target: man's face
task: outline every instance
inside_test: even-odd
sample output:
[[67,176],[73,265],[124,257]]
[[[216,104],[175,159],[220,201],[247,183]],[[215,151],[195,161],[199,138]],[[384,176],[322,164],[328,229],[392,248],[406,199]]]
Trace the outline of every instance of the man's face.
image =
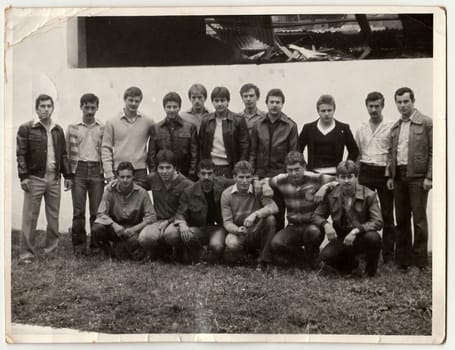
[[303,166],[299,163],[294,163],[296,164],[291,164],[286,166],[286,169],[290,179],[292,183],[296,184],[302,181],[304,177],[305,167],[306,166]]
[[118,178],[120,189],[123,192],[128,191],[133,185],[133,173],[134,172],[129,169],[123,169],[125,170],[120,170],[118,174]]
[[377,120],[381,118],[382,116],[382,111],[384,107],[383,105],[383,101],[379,99],[380,100],[368,101],[366,105],[369,114],[372,120]]
[[246,92],[242,93],[242,100],[246,108],[255,108],[257,103],[258,98],[256,94],[254,89],[251,89]]
[[142,97],[140,96],[127,96],[125,100],[125,108],[130,112],[137,112],[137,111],[142,100]]
[[39,120],[45,122],[50,119],[54,109],[53,104],[51,100],[41,100],[38,105],[36,109],[37,114],[39,118]]
[[242,172],[242,171],[237,174],[234,175],[234,179],[236,183],[238,191],[242,193],[246,193],[248,190],[251,183],[252,183],[253,175],[251,172]]
[[96,113],[98,109],[98,105],[94,102],[85,102],[80,108],[82,112],[84,120],[85,119],[90,119],[88,120],[94,119]]
[[178,103],[174,101],[169,101],[164,105],[164,109],[167,117],[171,119],[175,119],[177,117],[180,110],[180,107]]
[[214,170],[212,169],[203,169],[203,168],[199,170],[198,175],[200,181],[205,191],[210,191],[213,186],[214,176]]
[[190,97],[190,101],[192,105],[192,108],[196,110],[200,110],[204,107],[206,98],[201,94],[199,93],[191,93]]
[[402,95],[397,95],[395,99],[395,102],[398,110],[402,115],[407,117],[411,116],[414,110],[414,103],[410,97],[410,93],[407,92]]
[[229,103],[229,102],[226,98],[222,97],[215,97],[212,101],[212,103],[217,113],[223,113],[227,110]]
[[356,186],[358,182],[358,177],[354,176],[356,175],[352,173],[350,174],[338,174],[337,177],[337,181],[340,183],[343,193],[352,193],[355,189]]
[[325,124],[329,124],[333,121],[334,115],[335,110],[333,105],[327,104],[320,104],[318,108],[318,113],[322,122]]
[[268,109],[268,113],[271,115],[275,116],[279,114],[281,111],[283,107],[283,102],[281,97],[279,96],[269,96],[266,103]]
[[157,167],[157,172],[161,179],[166,182],[172,179],[175,173],[175,168],[172,164],[165,162],[161,162]]

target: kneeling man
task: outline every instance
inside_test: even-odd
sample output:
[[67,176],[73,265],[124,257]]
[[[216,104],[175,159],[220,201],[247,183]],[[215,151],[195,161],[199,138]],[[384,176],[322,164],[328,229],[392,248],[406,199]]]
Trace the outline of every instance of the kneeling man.
[[273,191],[266,192],[261,190],[257,186],[253,186],[253,168],[248,161],[240,161],[235,164],[234,171],[234,176],[235,184],[227,188],[221,195],[221,207],[224,226],[228,234],[225,241],[226,249],[233,251],[259,249],[258,264],[258,268],[263,269],[272,262],[272,257],[270,245],[276,230],[276,222],[273,214],[278,213],[278,208],[276,204],[273,200]]
[[[365,252],[366,262],[365,272],[369,277],[374,276],[377,270],[379,256],[381,248],[381,239],[378,232],[383,226],[382,217],[375,192],[358,183],[359,168],[352,160],[340,162],[336,169],[337,178],[339,185],[333,189],[317,207],[312,217],[312,222],[324,230],[329,242],[323,249],[321,253],[321,259],[327,264],[338,269],[342,272],[349,273],[360,265],[355,255]],[[330,214],[333,225],[326,220]]]

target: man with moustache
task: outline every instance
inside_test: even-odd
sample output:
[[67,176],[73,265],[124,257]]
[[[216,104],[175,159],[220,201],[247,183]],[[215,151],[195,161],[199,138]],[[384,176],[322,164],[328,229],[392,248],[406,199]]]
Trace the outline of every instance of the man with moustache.
[[66,148],[65,136],[62,128],[52,121],[51,117],[54,110],[54,102],[51,96],[40,94],[35,101],[35,107],[38,118],[25,123],[20,126],[17,133],[17,147],[16,152],[18,172],[21,183],[21,187],[24,192],[20,250],[19,260],[24,263],[31,263],[37,255],[37,248],[35,243],[36,235],[36,227],[41,205],[41,201],[44,196],[47,223],[44,244],[44,254],[48,255],[55,251],[58,246],[59,238],[59,232],[58,223],[60,206],[61,190],[60,178],[63,173],[65,190],[69,190],[72,186],[72,175],[69,165]]
[[322,95],[317,102],[317,110],[319,115],[319,119],[311,123],[304,124],[299,137],[299,151],[302,152],[307,148],[308,160],[308,170],[326,174],[335,175],[337,165],[342,161],[345,147],[348,149],[348,159],[356,161],[359,153],[357,146],[351,131],[349,125],[334,119],[334,115],[336,106],[334,98],[330,95]]
[[[388,188],[394,190],[397,226],[396,239],[396,262],[402,271],[407,271],[411,264],[416,266],[424,272],[428,264],[428,224],[426,212],[429,191],[432,187],[432,119],[424,115],[414,107],[415,99],[413,90],[407,87],[401,87],[395,93],[395,102],[401,117],[391,128],[391,147],[389,147],[386,176],[390,177],[387,181]],[[411,221],[411,215],[414,229],[414,241],[412,240]]]
[[[73,124],[69,125],[67,133],[67,149],[71,170],[74,176],[73,184],[71,189],[73,208],[73,215],[71,233],[73,248],[75,254],[84,254],[86,250],[85,213],[87,196],[89,199],[90,221],[90,226],[92,226],[96,218],[97,210],[103,194],[104,188],[104,180],[101,159],[101,147],[104,127],[95,117],[97,111],[99,106],[99,100],[96,95],[89,93],[83,95],[80,99],[80,108],[82,112],[82,120]],[[90,247],[94,247],[91,241]]]
[[198,152],[198,147],[197,130],[195,125],[183,119],[179,115],[179,111],[181,107],[181,98],[176,92],[168,92],[163,99],[163,106],[166,113],[166,118],[153,126],[152,127],[152,137],[150,137],[148,148],[148,162],[153,170],[157,167],[155,159],[157,154],[160,150],[167,149],[171,150],[176,158],[177,170],[186,177],[194,180],[197,178],[196,171]]
[[130,87],[124,91],[124,109],[120,115],[111,119],[106,122],[102,144],[102,156],[103,168],[106,180],[110,183],[115,177],[115,170],[120,162],[125,161],[130,161],[133,165],[134,169],[134,179],[139,185],[144,186],[144,182],[147,175],[147,168],[150,168],[150,164],[147,164],[147,145],[151,130],[152,121],[140,113],[138,110],[143,97],[142,92],[138,87]]
[[210,113],[205,106],[205,102],[207,98],[207,91],[205,87],[201,84],[196,83],[191,86],[188,92],[188,97],[191,103],[192,107],[188,110],[181,113],[181,117],[188,122],[192,123],[196,126],[198,133],[203,117]]
[[[286,156],[289,152],[297,150],[298,144],[298,132],[296,123],[282,111],[285,100],[283,92],[279,89],[272,89],[267,93],[266,100],[268,111],[266,115],[258,119],[258,120],[252,129],[249,153],[249,160],[255,170],[255,174],[260,178],[271,177],[286,172],[285,160]],[[276,221],[276,227],[278,231],[284,228],[285,218],[285,203],[279,191],[275,191],[273,198],[279,209],[278,213],[275,215]]]
[[224,87],[215,87],[211,94],[211,99],[216,112],[206,115],[201,124],[199,136],[200,146],[200,159],[212,159],[215,165],[215,174],[218,176],[224,176],[231,179],[234,165],[240,160],[248,160],[249,138],[247,125],[245,119],[230,111],[228,108],[230,100],[230,94],[228,89]]
[[152,204],[146,190],[134,183],[133,178],[134,168],[130,162],[120,162],[117,171],[117,180],[106,186],[98,211],[97,217],[92,227],[93,242],[95,246],[103,249],[109,256],[113,256],[120,259],[125,258],[141,259],[145,255],[141,247],[138,242],[138,236],[143,229],[156,221],[156,215]]
[[260,96],[260,90],[256,85],[249,83],[242,85],[240,91],[240,95],[244,104],[245,108],[239,115],[245,119],[247,123],[250,139],[253,126],[261,117],[265,116],[265,112],[259,110],[257,106],[257,102]]
[[379,92],[371,92],[366,96],[365,104],[370,118],[357,131],[355,137],[359,150],[359,158],[360,166],[359,183],[377,192],[379,198],[384,225],[382,237],[382,252],[383,262],[386,264],[392,261],[395,253],[395,234],[393,210],[393,192],[387,188],[387,178],[385,174],[388,150],[391,144],[390,133],[393,123],[392,121],[384,120],[382,113],[384,106],[384,96]]

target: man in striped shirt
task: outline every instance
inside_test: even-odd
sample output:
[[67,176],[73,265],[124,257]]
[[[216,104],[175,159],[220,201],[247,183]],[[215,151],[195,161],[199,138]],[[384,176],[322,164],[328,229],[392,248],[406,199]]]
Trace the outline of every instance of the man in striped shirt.
[[[287,173],[278,175],[270,179],[270,184],[273,189],[279,191],[283,197],[286,205],[288,225],[276,234],[272,241],[271,245],[274,256],[278,262],[288,264],[288,263],[299,264],[306,259],[311,268],[315,269],[319,267],[319,247],[324,239],[324,235],[318,227],[311,223],[311,217],[318,204],[323,198],[326,191],[330,189],[338,183],[328,183],[336,178],[333,176],[306,171],[306,164],[302,153],[295,151],[290,151],[286,157],[285,161]],[[305,251],[301,250],[304,245]]]
[[[86,246],[85,214],[87,195],[89,199],[90,221],[90,228],[95,220],[99,204],[103,195],[104,185],[103,171],[101,161],[101,146],[104,127],[95,117],[99,104],[99,100],[96,95],[89,93],[83,95],[80,100],[80,108],[82,112],[82,120],[76,123],[69,125],[67,133],[67,151],[72,174],[74,175],[73,185],[71,189],[73,208],[72,230],[71,228],[73,249],[75,254],[85,253]],[[93,246],[91,238],[91,248]]]

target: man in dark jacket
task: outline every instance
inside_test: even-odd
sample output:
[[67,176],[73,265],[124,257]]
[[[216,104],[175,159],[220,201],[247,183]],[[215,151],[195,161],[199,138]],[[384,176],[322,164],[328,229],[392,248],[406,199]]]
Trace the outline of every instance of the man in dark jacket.
[[303,152],[307,146],[308,163],[307,168],[311,171],[333,175],[335,175],[336,167],[343,159],[343,155],[345,147],[349,150],[347,159],[356,161],[359,153],[359,151],[351,131],[349,125],[334,119],[334,115],[336,106],[334,98],[330,95],[322,95],[317,102],[317,110],[320,118],[314,122],[306,124],[303,127],[299,137],[299,151]]
[[[324,231],[329,242],[323,249],[320,256],[325,263],[334,267],[345,273],[350,273],[360,265],[355,255],[365,253],[366,264],[365,271],[368,276],[374,276],[376,272],[381,248],[381,239],[378,232],[383,226],[383,220],[375,192],[364,186],[358,184],[359,168],[352,160],[340,162],[336,169],[337,180],[340,184],[331,191],[318,206],[312,216],[312,222]],[[333,224],[326,221],[330,214]]]
[[[414,93],[410,88],[404,87],[395,91],[395,103],[402,117],[391,128],[391,145],[388,155],[386,173],[388,180],[387,185],[389,189],[394,189],[394,194],[397,224],[396,231],[396,261],[401,269],[407,270],[410,264],[414,264],[423,271],[428,263],[428,225],[426,211],[427,207],[428,193],[432,186],[432,119],[424,115],[414,108]],[[411,213],[414,230],[414,241],[412,244]]]
[[209,262],[219,262],[222,258],[224,252],[226,231],[223,227],[223,222],[221,214],[220,202],[221,194],[226,188],[234,183],[234,180],[223,177],[214,176],[214,165],[211,159],[200,160],[198,173],[199,181],[184,190],[180,199],[180,203],[176,215],[175,224],[179,226],[180,236],[179,244],[185,245],[188,249],[188,254],[193,261],[198,261],[202,246],[208,242],[209,249],[210,253],[209,258]]
[[156,170],[156,156],[159,151],[163,149],[171,150],[176,158],[177,170],[183,175],[193,180],[196,180],[196,170],[198,154],[198,148],[197,129],[195,125],[183,119],[179,114],[181,106],[181,98],[176,92],[168,92],[163,99],[163,106],[166,113],[166,118],[158,123],[152,126],[152,134],[149,140],[148,153],[148,162],[153,170]]
[[19,177],[21,181],[21,187],[24,192],[20,255],[20,260],[29,264],[36,255],[35,232],[42,199],[44,195],[47,226],[44,244],[44,253],[49,254],[57,248],[59,239],[58,220],[59,216],[61,189],[60,183],[61,173],[65,178],[65,190],[69,190],[72,185],[72,176],[69,165],[66,148],[66,144],[63,129],[52,121],[51,116],[54,109],[53,99],[47,95],[40,95],[36,100],[35,107],[38,118],[21,125],[17,133],[17,147],[16,151]]
[[[266,102],[269,112],[258,120],[252,129],[249,157],[249,161],[256,170],[256,174],[259,178],[272,177],[286,172],[285,158],[289,152],[297,150],[298,134],[296,123],[281,111],[285,101],[285,97],[282,91],[278,89],[271,89],[266,96]],[[273,198],[280,211],[275,215],[277,232],[284,228],[285,204],[281,194],[276,190]]]
[[217,87],[212,92],[211,99],[216,112],[206,115],[201,124],[199,135],[200,148],[200,159],[212,159],[215,165],[215,175],[231,178],[234,165],[240,160],[247,160],[248,156],[249,140],[247,124],[244,118],[232,112],[228,108],[230,98],[230,94],[228,89],[224,87]]

